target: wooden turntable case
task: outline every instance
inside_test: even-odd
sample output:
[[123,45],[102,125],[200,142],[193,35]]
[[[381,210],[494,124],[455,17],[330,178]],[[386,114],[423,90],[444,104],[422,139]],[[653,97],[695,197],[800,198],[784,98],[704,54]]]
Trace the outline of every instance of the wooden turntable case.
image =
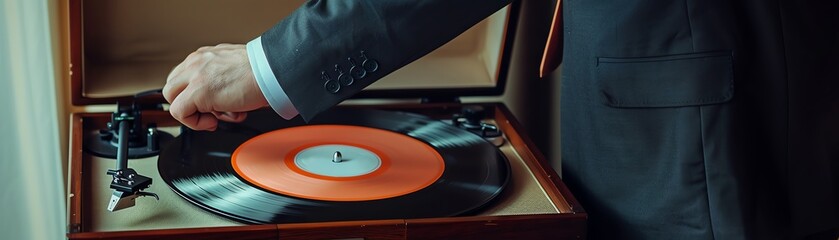
[[[525,134],[507,107],[500,103],[474,103],[488,110],[486,121],[495,123],[504,133],[506,142],[500,149],[511,162],[513,181],[491,207],[474,215],[467,216],[415,219],[388,219],[359,221],[253,225],[246,225],[216,216],[190,204],[174,194],[162,200],[175,207],[144,207],[143,211],[196,211],[195,215],[211,218],[205,226],[200,220],[189,222],[150,217],[143,220],[161,223],[155,224],[121,216],[125,210],[107,214],[104,205],[94,204],[112,191],[106,187],[109,178],[101,168],[112,167],[113,161],[92,156],[83,151],[83,137],[85,133],[103,128],[110,117],[110,113],[77,112],[72,114],[70,125],[70,158],[68,182],[68,237],[72,239],[111,238],[129,239],[134,238],[174,239],[197,238],[270,239],[341,239],[352,238],[375,239],[541,239],[580,239],[585,237],[585,212],[543,156]],[[189,53],[201,46],[225,42],[244,43],[257,36],[295,9],[303,1],[160,0],[68,0],[69,4],[71,80],[72,103],[77,106],[130,102],[130,95],[141,91],[161,88],[169,71]],[[369,100],[351,100],[350,106],[414,112],[445,120],[461,110],[464,104],[445,101],[462,96],[499,95],[504,89],[510,59],[515,23],[520,11],[516,2],[485,20],[439,49],[368,87],[358,97],[371,98],[412,97],[444,102],[438,103],[358,104]],[[177,133],[177,123],[164,111],[143,111],[143,122],[155,122],[160,128]],[[158,190],[170,191],[155,172],[144,171],[140,174],[157,176],[153,185]],[[129,161],[129,167],[157,162],[155,158]],[[136,205],[153,204],[154,200],[139,198]]]

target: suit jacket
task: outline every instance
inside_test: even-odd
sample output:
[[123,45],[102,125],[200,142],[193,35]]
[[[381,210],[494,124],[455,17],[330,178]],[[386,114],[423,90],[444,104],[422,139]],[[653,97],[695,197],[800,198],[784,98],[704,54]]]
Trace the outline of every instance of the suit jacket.
[[[509,3],[509,1],[479,1],[475,0],[461,1],[354,1],[309,1],[282,21],[262,35],[263,46],[272,69],[292,103],[305,120],[309,120],[318,113],[343,101],[375,81],[437,48]],[[352,85],[342,86],[334,94],[335,85],[325,84],[331,80],[338,81],[337,64],[342,72],[349,73],[354,65],[360,72],[366,58],[368,62],[365,74],[356,74]]]
[[567,0],[563,2],[564,38],[561,108],[563,178],[590,213],[591,236],[646,239],[778,239],[797,238],[839,227],[839,110],[839,80],[839,63],[833,58],[839,51],[839,20],[836,16],[837,4],[787,0],[617,1]]
[[[839,55],[839,22],[837,5],[790,0],[646,0],[565,0],[561,19],[564,38],[561,107],[563,178],[590,214],[590,238],[639,239],[754,239],[795,238],[839,227],[839,93],[839,67],[834,57]],[[360,1],[311,1],[261,36],[270,64],[281,85],[305,120],[353,95],[381,77],[421,57],[508,3],[482,0]],[[347,73],[354,67],[366,69],[364,76],[357,71],[354,84],[335,91],[336,65]]]

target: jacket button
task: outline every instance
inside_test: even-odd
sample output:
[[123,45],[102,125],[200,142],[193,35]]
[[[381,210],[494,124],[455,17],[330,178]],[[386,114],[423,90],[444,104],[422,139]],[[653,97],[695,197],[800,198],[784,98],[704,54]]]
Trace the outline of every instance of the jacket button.
[[335,71],[339,74],[337,79],[340,84],[344,86],[348,86],[353,84],[354,80],[349,74],[345,74],[338,64],[336,64],[335,67]]
[[333,80],[327,75],[325,71],[323,71],[322,74],[322,78],[325,82],[324,83],[324,88],[329,92],[334,94],[335,93],[339,92],[341,86],[340,85],[337,81]]
[[376,60],[367,57],[364,51],[361,51],[361,58],[363,59],[362,66],[366,71],[371,73],[377,71],[379,66],[378,62]]
[[361,66],[357,66],[356,62],[351,58],[348,58],[349,61],[351,65],[350,72],[350,76],[355,79],[361,79],[365,77],[367,75],[367,71],[363,68]]

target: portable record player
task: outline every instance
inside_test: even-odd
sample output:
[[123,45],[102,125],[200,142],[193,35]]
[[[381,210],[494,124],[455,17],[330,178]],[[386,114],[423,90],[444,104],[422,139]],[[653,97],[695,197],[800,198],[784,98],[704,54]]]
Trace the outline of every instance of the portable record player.
[[216,132],[196,132],[181,127],[162,107],[163,99],[152,90],[161,88],[170,69],[197,47],[225,42],[243,43],[258,35],[300,5],[302,1],[252,1],[190,0],[69,0],[71,87],[73,105],[119,104],[115,113],[77,112],[71,118],[68,206],[69,239],[120,238],[350,239],[438,239],[442,238],[497,239],[584,239],[586,214],[521,128],[508,109],[501,103],[460,104],[457,97],[501,94],[505,85],[518,9],[517,4],[504,8],[443,47],[370,86],[358,96],[368,98],[422,97],[422,103],[377,104],[349,104],[327,111],[306,124],[298,118],[285,122],[268,109],[251,113],[244,124],[222,124]]

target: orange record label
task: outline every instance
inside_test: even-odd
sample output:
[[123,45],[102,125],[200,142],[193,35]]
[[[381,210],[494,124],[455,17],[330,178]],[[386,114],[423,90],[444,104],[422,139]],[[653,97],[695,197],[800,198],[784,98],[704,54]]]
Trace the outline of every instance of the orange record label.
[[403,134],[374,128],[346,125],[312,125],[280,129],[262,134],[246,141],[235,150],[231,158],[232,165],[236,172],[247,181],[270,191],[285,195],[315,200],[338,201],[361,201],[382,199],[405,195],[422,189],[437,181],[443,174],[445,167],[443,158],[434,148],[423,142]]

